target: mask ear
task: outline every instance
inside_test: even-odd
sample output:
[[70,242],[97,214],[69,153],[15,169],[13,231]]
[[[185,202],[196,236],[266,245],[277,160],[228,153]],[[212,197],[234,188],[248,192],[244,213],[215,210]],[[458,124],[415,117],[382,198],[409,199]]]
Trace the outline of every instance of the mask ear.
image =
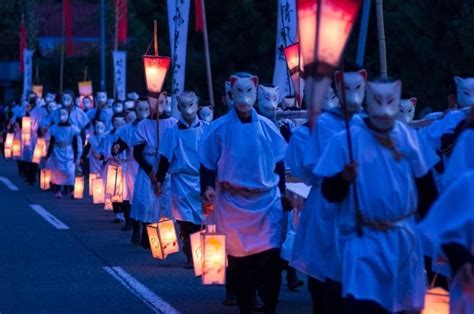
[[252,76],[250,79],[252,80],[256,88],[258,85],[258,77],[256,76]]
[[230,78],[230,86],[233,87],[235,83],[239,78],[239,77],[232,75]]
[[396,92],[400,94],[401,93],[402,85],[402,81],[400,80],[398,80],[394,82],[394,87],[396,91]]
[[364,79],[366,82],[367,80],[368,75],[366,70],[364,69],[361,70],[357,72],[357,73],[361,75]]
[[413,107],[416,107],[417,102],[417,98],[411,98],[408,100],[412,103]]
[[461,77],[457,76],[454,77],[454,79],[456,84],[456,88],[457,86],[458,88],[462,86],[463,84],[463,79]]

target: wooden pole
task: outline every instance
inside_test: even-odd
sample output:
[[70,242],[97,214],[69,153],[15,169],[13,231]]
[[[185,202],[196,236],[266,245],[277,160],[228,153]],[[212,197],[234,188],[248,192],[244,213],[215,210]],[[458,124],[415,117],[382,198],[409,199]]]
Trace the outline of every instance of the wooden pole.
[[368,28],[368,25],[370,16],[371,0],[364,0],[362,11],[361,23],[359,35],[358,47],[356,60],[356,64],[362,68],[364,64],[364,60],[366,44]]
[[[118,49],[118,31],[119,19],[121,18],[119,15],[119,0],[115,0],[115,26],[114,51],[117,51]],[[116,88],[115,75],[114,73],[113,84],[113,97],[115,100],[116,96]]]
[[376,0],[376,10],[377,24],[378,36],[379,50],[380,72],[381,78],[386,79],[388,76],[387,66],[386,47],[385,33],[384,28],[383,5],[383,0]]
[[154,31],[153,35],[154,51],[155,56],[158,56],[158,40],[157,29],[158,27],[157,20],[154,20]]
[[59,91],[61,94],[63,90],[64,72],[64,64],[65,44],[65,5],[63,0],[63,7],[62,26],[62,39],[61,50],[60,69],[60,80]]
[[205,4],[204,0],[200,0],[201,4],[202,11],[203,31],[204,46],[205,52],[206,65],[206,69],[208,85],[208,91],[210,104],[214,106],[215,105],[214,98],[212,80],[212,76],[210,58],[209,46],[208,39],[208,35],[207,26]]

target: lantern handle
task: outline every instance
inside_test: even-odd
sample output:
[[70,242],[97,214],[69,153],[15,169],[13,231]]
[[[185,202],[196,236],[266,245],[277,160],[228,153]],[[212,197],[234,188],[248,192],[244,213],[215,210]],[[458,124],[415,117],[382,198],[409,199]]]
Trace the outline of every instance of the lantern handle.
[[148,55],[149,49],[150,51],[151,46],[153,43],[154,39],[152,39],[149,44],[144,54],[145,56]]
[[40,85],[39,74],[39,66],[37,63],[36,67],[35,80],[35,85]]

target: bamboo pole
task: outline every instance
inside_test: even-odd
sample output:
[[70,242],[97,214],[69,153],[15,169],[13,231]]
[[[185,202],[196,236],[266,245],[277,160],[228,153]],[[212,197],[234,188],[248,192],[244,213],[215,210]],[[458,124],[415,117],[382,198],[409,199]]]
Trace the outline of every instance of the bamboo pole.
[[64,64],[65,44],[65,5],[63,0],[63,7],[62,26],[62,39],[61,50],[60,69],[60,82],[59,91],[61,94],[63,90],[64,76]]
[[381,78],[386,79],[388,76],[387,66],[386,47],[385,33],[384,28],[383,5],[383,0],[376,0],[376,8],[377,26],[378,34],[379,52],[380,72]]
[[202,11],[203,29],[203,36],[205,53],[206,65],[206,71],[207,75],[208,87],[209,100],[211,104],[211,105],[215,106],[214,98],[212,80],[212,76],[210,60],[210,56],[208,38],[207,24],[206,17],[205,2],[204,0],[200,0],[201,4]]
[[158,37],[157,32],[158,27],[157,20],[154,20],[154,30],[153,37],[154,51],[154,55],[157,56],[158,56]]

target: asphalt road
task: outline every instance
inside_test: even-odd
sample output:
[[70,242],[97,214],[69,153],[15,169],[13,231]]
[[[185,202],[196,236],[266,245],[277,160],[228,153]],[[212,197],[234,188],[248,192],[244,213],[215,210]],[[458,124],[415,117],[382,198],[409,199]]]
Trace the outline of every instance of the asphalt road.
[[[41,191],[38,186],[27,185],[18,175],[15,162],[0,159],[0,314],[21,313],[238,313],[237,307],[226,307],[222,305],[225,291],[223,286],[203,286],[192,270],[181,268],[185,261],[183,253],[173,254],[165,260],[152,259],[150,252],[130,244],[130,232],[119,231],[121,226],[112,223],[113,213],[103,210],[103,205],[93,205],[89,195],[82,200],[56,199],[51,192]],[[310,299],[305,287],[300,288],[298,292],[290,292],[286,287],[286,282],[283,277],[278,313],[311,313]],[[37,212],[45,214],[46,219]]]

